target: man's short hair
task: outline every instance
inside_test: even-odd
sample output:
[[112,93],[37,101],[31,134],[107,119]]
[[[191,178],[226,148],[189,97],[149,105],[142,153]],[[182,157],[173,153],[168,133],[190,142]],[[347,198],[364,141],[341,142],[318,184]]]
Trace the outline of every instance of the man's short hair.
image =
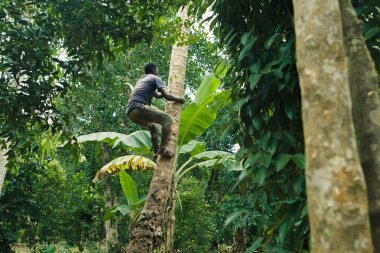
[[144,67],[145,74],[154,74],[156,72],[157,68],[157,66],[153,63],[147,63]]

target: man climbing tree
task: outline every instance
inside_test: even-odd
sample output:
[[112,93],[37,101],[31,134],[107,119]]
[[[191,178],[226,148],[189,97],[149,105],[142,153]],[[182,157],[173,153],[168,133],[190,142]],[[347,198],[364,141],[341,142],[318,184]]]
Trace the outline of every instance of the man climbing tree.
[[[167,146],[171,132],[171,125],[173,124],[173,120],[171,116],[163,111],[162,111],[151,105],[152,97],[160,98],[164,98],[169,101],[180,102],[182,105],[185,101],[183,97],[175,96],[171,94],[167,91],[158,75],[158,69],[156,65],[152,63],[147,63],[144,68],[145,74],[137,83],[129,98],[127,106],[127,115],[132,121],[144,127],[148,128],[151,134],[152,144],[154,152],[154,158],[158,158],[158,154],[169,158],[174,156],[174,152],[167,147]],[[158,133],[161,124],[162,130],[161,146],[158,145]]]

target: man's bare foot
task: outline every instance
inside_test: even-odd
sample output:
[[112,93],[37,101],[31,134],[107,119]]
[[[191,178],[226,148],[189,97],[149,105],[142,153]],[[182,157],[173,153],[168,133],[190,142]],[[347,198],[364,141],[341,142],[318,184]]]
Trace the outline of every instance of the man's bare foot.
[[174,156],[174,154],[170,149],[166,148],[162,149],[160,149],[159,152],[160,155],[164,157],[170,158]]

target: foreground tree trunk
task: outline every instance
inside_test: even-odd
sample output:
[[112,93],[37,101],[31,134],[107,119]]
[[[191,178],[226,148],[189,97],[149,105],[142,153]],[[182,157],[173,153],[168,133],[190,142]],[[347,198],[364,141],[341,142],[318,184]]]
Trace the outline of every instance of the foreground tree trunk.
[[378,75],[362,34],[362,26],[349,0],[340,0],[340,7],[342,15],[346,53],[348,54],[349,77],[352,105],[352,111],[360,158],[366,180],[368,191],[369,211],[372,236],[375,252],[380,252],[380,116],[378,92]]
[[[164,158],[160,156],[157,162],[157,166],[155,170],[148,194],[148,199],[145,205],[135,228],[132,233],[131,240],[126,248],[125,252],[130,253],[150,253],[162,243],[162,228],[164,211],[174,172],[175,158],[170,159]],[[184,85],[188,48],[187,46],[173,46],[170,65],[168,88],[174,95],[180,96],[184,96]],[[169,149],[176,150],[178,135],[181,107],[180,103],[166,102],[166,112],[173,116],[174,122],[172,126],[172,135],[169,142]],[[187,11],[185,7],[179,11],[178,16],[184,20],[187,19]],[[188,29],[183,26],[183,32],[188,33]]]
[[343,42],[342,19],[338,0],[325,1],[315,0],[294,0],[297,49],[297,64],[300,76],[305,144],[307,192],[311,233],[311,250],[316,253],[323,252],[368,253],[373,251],[369,222],[366,186],[361,166],[357,154],[357,150],[351,110],[351,103],[348,79],[347,59]]
[[[109,219],[110,220],[105,221],[106,244],[106,253],[113,253],[120,252],[119,246],[118,235],[118,226],[113,220]],[[118,199],[115,193],[113,193],[112,186],[112,182],[110,177],[107,177],[104,181],[103,189],[105,201],[105,207],[110,208],[118,204]],[[103,164],[110,162],[110,155],[109,146],[106,144],[102,144],[103,160]]]

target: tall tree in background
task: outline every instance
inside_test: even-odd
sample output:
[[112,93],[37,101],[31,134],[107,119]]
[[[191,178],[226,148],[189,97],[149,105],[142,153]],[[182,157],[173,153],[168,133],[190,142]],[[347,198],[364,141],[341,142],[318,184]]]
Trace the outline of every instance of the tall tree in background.
[[[162,236],[162,228],[164,211],[168,194],[170,190],[173,175],[175,166],[175,158],[168,159],[160,156],[158,160],[148,194],[148,198],[140,217],[132,234],[130,243],[127,247],[125,252],[132,253],[149,253],[154,251],[152,250],[160,245]],[[187,59],[188,47],[184,46],[174,45],[172,50],[172,54],[170,62],[170,66],[168,88],[174,95],[184,96],[184,85]],[[176,150],[178,135],[181,104],[167,101],[165,111],[173,117],[174,121],[172,125],[172,136],[169,142],[169,149]],[[181,8],[177,14],[183,21],[187,19],[187,8]],[[189,31],[184,25],[182,30],[186,35]]]
[[6,155],[5,157],[6,150],[0,148],[0,195],[3,185],[6,173]]
[[[106,253],[118,252],[120,251],[119,247],[118,232],[118,227],[116,221],[110,219],[105,221],[106,249]],[[105,181],[103,188],[105,204],[105,208],[110,208],[119,204],[118,196],[113,191],[112,186],[112,182],[109,177]],[[105,165],[111,161],[110,156],[110,149],[108,144],[102,144],[103,162]]]
[[375,252],[380,252],[380,154],[380,116],[378,90],[379,78],[373,61],[366,45],[362,32],[362,24],[357,17],[350,0],[339,0],[343,26],[344,45],[348,59],[348,75],[350,87],[352,106],[352,112],[360,159],[367,185],[368,191],[369,211],[372,236]]
[[294,0],[297,53],[298,58],[297,65],[300,76],[302,95],[302,106],[305,141],[307,191],[311,232],[311,247],[314,252],[373,252],[368,215],[368,205],[366,195],[366,186],[358,154],[353,121],[351,113],[351,100],[349,86],[349,73],[347,56],[345,51],[342,24],[342,14],[338,0],[326,2],[315,0],[304,1],[300,0]]

